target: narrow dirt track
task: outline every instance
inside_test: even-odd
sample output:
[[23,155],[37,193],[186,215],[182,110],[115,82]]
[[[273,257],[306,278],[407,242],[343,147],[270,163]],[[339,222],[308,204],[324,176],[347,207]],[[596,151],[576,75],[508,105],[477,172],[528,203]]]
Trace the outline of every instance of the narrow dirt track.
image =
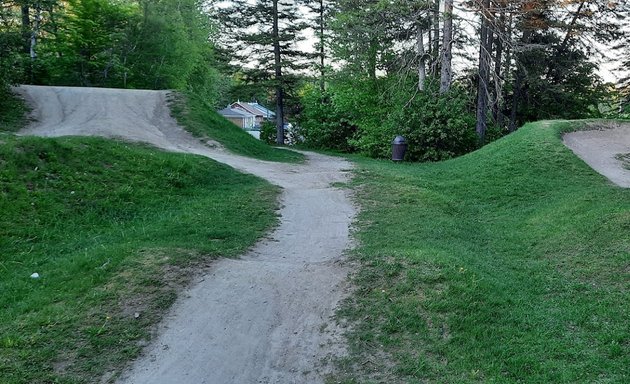
[[165,102],[168,92],[85,88],[21,86],[17,89],[33,107],[34,123],[19,134],[44,136],[95,135],[149,143],[167,150],[203,155],[263,178],[283,188],[280,227],[250,252],[237,260],[219,259],[175,304],[160,326],[156,337],[143,354],[120,378],[119,383],[195,383],[320,383],[330,368],[321,362],[331,355],[343,354],[344,346],[331,318],[337,305],[347,290],[347,268],[343,262],[343,252],[351,246],[349,229],[356,211],[345,191],[331,187],[331,183],[347,181],[351,164],[341,159],[309,153],[307,164],[293,165],[266,162],[234,155],[218,149],[209,148],[180,128],[171,117]]

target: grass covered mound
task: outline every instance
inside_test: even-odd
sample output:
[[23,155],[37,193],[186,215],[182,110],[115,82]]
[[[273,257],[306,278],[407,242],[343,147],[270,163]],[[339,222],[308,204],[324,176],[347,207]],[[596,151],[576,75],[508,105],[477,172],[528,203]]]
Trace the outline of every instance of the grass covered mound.
[[[0,315],[0,380],[3,384],[22,383],[70,383],[97,382],[104,371],[115,368],[137,354],[148,335],[148,329],[175,298],[175,292],[196,269],[217,256],[238,256],[275,223],[277,188],[255,177],[238,173],[230,168],[197,156],[162,152],[146,147],[96,138],[43,139],[0,135]],[[32,273],[38,273],[40,278],[30,278]]]
[[27,113],[28,109],[23,100],[8,89],[4,89],[0,88],[0,132],[16,132],[24,126],[27,122]]
[[215,140],[234,153],[263,160],[294,163],[304,162],[305,158],[302,154],[292,151],[272,147],[255,138],[220,115],[199,97],[193,94],[179,94],[173,95],[170,101],[170,107],[173,115],[177,120],[179,124],[195,136]]
[[583,163],[561,143],[561,132],[572,129],[569,122],[544,122],[526,125],[521,130],[472,154],[440,164],[396,164],[359,158],[356,181],[363,210],[359,218],[357,257],[361,266],[355,281],[357,291],[341,312],[352,324],[350,357],[343,364],[337,379],[342,382],[433,383],[617,383],[630,382],[630,190],[616,187]]

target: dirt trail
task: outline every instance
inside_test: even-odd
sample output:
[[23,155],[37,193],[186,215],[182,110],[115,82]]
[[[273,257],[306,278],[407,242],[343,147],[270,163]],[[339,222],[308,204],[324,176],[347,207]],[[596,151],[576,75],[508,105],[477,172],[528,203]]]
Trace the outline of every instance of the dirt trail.
[[157,336],[143,354],[121,378],[119,383],[195,383],[321,383],[328,368],[322,361],[328,356],[342,354],[344,347],[331,318],[347,287],[347,270],[341,253],[350,246],[349,228],[356,211],[345,191],[331,187],[331,183],[347,181],[351,164],[341,159],[308,153],[308,162],[303,165],[280,164],[245,158],[205,146],[178,126],[170,116],[165,103],[167,92],[83,88],[23,86],[18,89],[31,104],[36,122],[20,133],[40,136],[95,135],[149,143],[168,150],[203,155],[266,179],[284,188],[282,196],[281,225],[264,241],[238,260],[223,259],[215,262],[209,271],[181,296],[160,326]]
[[618,155],[626,154],[630,154],[630,123],[620,124],[612,123],[607,126],[599,125],[593,126],[592,130],[578,131],[565,134],[563,137],[564,144],[596,171],[603,175],[616,184],[622,187],[630,188],[630,170],[625,168],[622,161],[617,158]]

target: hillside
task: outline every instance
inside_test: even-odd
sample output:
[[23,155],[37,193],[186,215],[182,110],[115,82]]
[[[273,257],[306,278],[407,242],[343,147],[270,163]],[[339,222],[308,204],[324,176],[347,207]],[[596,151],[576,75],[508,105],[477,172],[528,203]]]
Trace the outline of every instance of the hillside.
[[[63,281],[73,288],[68,301],[57,304],[57,296],[31,299],[26,293],[6,307],[19,313],[23,302],[36,301],[49,316],[48,323],[58,323],[71,312],[65,328],[43,336],[36,347],[18,341],[36,330],[42,318],[24,322],[29,328],[17,328],[10,317],[0,320],[9,329],[16,329],[7,342],[11,371],[0,377],[10,383],[52,382],[114,382],[173,382],[184,376],[195,382],[256,382],[263,380],[320,383],[328,369],[322,362],[337,350],[328,348],[337,340],[334,328],[326,324],[344,293],[347,271],[339,262],[349,242],[349,225],[355,210],[345,192],[330,185],[346,180],[351,165],[346,160],[311,153],[304,164],[286,164],[307,156],[256,144],[265,149],[257,155],[285,162],[263,161],[233,154],[207,136],[194,138],[171,117],[165,100],[170,94],[159,91],[25,86],[21,88],[29,102],[35,121],[18,134],[61,138],[39,139],[7,135],[7,201],[17,198],[23,180],[18,176],[30,167],[49,178],[49,169],[30,160],[24,170],[19,170],[21,157],[12,160],[13,152],[32,158],[63,162],[58,167],[70,175],[68,185],[56,184],[48,192],[71,196],[69,201],[50,207],[18,204],[5,226],[21,214],[49,215],[38,230],[47,234],[67,230],[76,244],[47,244],[61,268],[74,272],[60,280],[54,278],[62,272],[46,266],[49,253],[33,255],[44,267],[32,268],[37,274],[19,275],[30,282],[49,281],[52,291],[64,291]],[[240,174],[232,168],[256,175],[284,189],[279,199],[277,189],[253,177]],[[24,228],[9,239],[14,243],[31,242]],[[119,187],[126,194],[140,193],[139,201],[128,202],[118,197]],[[175,188],[186,188],[191,198],[170,192],[171,182]],[[91,260],[102,248],[116,256]],[[187,116],[214,116],[203,107]],[[231,181],[242,178],[258,185],[257,189]],[[119,273],[99,275],[100,269],[112,266]],[[9,249],[9,254],[17,260],[24,249]],[[193,155],[206,156],[234,167],[227,167]],[[135,221],[134,208],[144,209],[142,219]],[[40,143],[44,148],[23,146],[22,141]],[[34,357],[34,352],[48,345],[45,355]],[[97,136],[123,141],[82,138],[77,136]],[[197,121],[201,130],[217,129]],[[165,322],[151,329],[166,311]],[[31,372],[27,367],[33,359],[38,367]],[[267,231],[273,222],[279,222],[274,231]],[[232,130],[253,138],[233,125]],[[244,140],[241,152],[246,152],[249,144]],[[135,155],[134,148],[142,148],[142,155]],[[81,245],[96,243],[96,250]],[[187,154],[163,153],[160,149]],[[166,160],[175,158],[176,168]],[[65,228],[76,219],[80,224]],[[239,136],[228,132],[222,138]],[[236,261],[225,256],[242,256]],[[72,305],[89,302],[88,307]]]
[[356,276],[357,292],[341,313],[351,322],[351,358],[343,362],[338,379],[347,383],[362,382],[414,383],[419,382],[452,383],[554,383],[627,382],[630,378],[630,331],[628,324],[630,301],[630,190],[615,186],[584,163],[562,144],[561,133],[581,125],[567,121],[528,124],[515,133],[466,156],[446,162],[429,164],[400,164],[356,158],[359,168],[354,186],[359,192],[358,200],[364,208],[359,217],[358,246],[354,256],[362,265]]
[[[304,156],[295,152],[274,148],[257,140],[218,114],[198,96],[163,91],[78,87],[56,87],[23,85],[14,89],[31,108],[31,123],[21,134],[50,136],[83,135],[100,136],[147,143],[172,151],[188,152],[193,148],[204,147],[209,140],[215,146],[224,147],[234,153],[263,160],[299,163],[304,160]],[[17,123],[15,117],[7,123],[5,130],[15,131]],[[20,111],[18,104],[12,106],[11,110]],[[185,130],[198,138],[194,140]]]
[[[198,156],[162,152],[148,147],[97,138],[37,138],[0,134],[0,267],[3,271],[0,287],[0,354],[2,383],[66,383],[91,382],[108,368],[117,366],[139,353],[141,344],[148,338],[150,326],[160,319],[164,311],[174,300],[178,289],[194,275],[194,270],[219,256],[237,256],[250,246],[277,221],[275,211],[278,190],[260,179],[239,173],[228,167]],[[37,272],[40,278],[28,277]]]

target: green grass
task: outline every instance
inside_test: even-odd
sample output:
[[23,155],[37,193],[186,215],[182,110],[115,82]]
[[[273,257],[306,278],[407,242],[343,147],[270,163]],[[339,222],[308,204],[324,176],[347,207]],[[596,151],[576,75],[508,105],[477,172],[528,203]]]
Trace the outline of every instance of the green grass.
[[8,91],[4,91],[0,89],[0,132],[16,132],[26,124],[27,120],[27,113],[28,109],[22,99]]
[[339,372],[330,382],[359,383],[630,383],[630,190],[615,187],[576,157],[561,142],[560,133],[577,127],[569,122],[531,123],[511,135],[466,156],[442,163],[424,164],[401,164],[357,158],[355,185],[362,209],[358,221],[356,258],[361,266],[353,280],[357,289],[339,313],[350,323],[350,356],[340,362]]
[[209,138],[218,142],[230,151],[238,154],[263,160],[280,162],[299,163],[305,160],[304,155],[293,151],[270,146],[254,138],[249,134],[218,114],[214,109],[197,96],[190,94],[177,94],[169,101],[172,113],[179,123],[195,136],[205,139]]
[[[116,372],[146,344],[150,328],[173,301],[177,292],[195,272],[219,256],[238,256],[277,222],[275,210],[278,189],[255,177],[238,173],[228,167],[198,156],[161,152],[147,147],[95,138],[47,139],[0,134],[0,338],[0,382],[4,384],[25,383],[96,383],[104,372]],[[40,274],[40,279],[29,278],[34,271]]]

